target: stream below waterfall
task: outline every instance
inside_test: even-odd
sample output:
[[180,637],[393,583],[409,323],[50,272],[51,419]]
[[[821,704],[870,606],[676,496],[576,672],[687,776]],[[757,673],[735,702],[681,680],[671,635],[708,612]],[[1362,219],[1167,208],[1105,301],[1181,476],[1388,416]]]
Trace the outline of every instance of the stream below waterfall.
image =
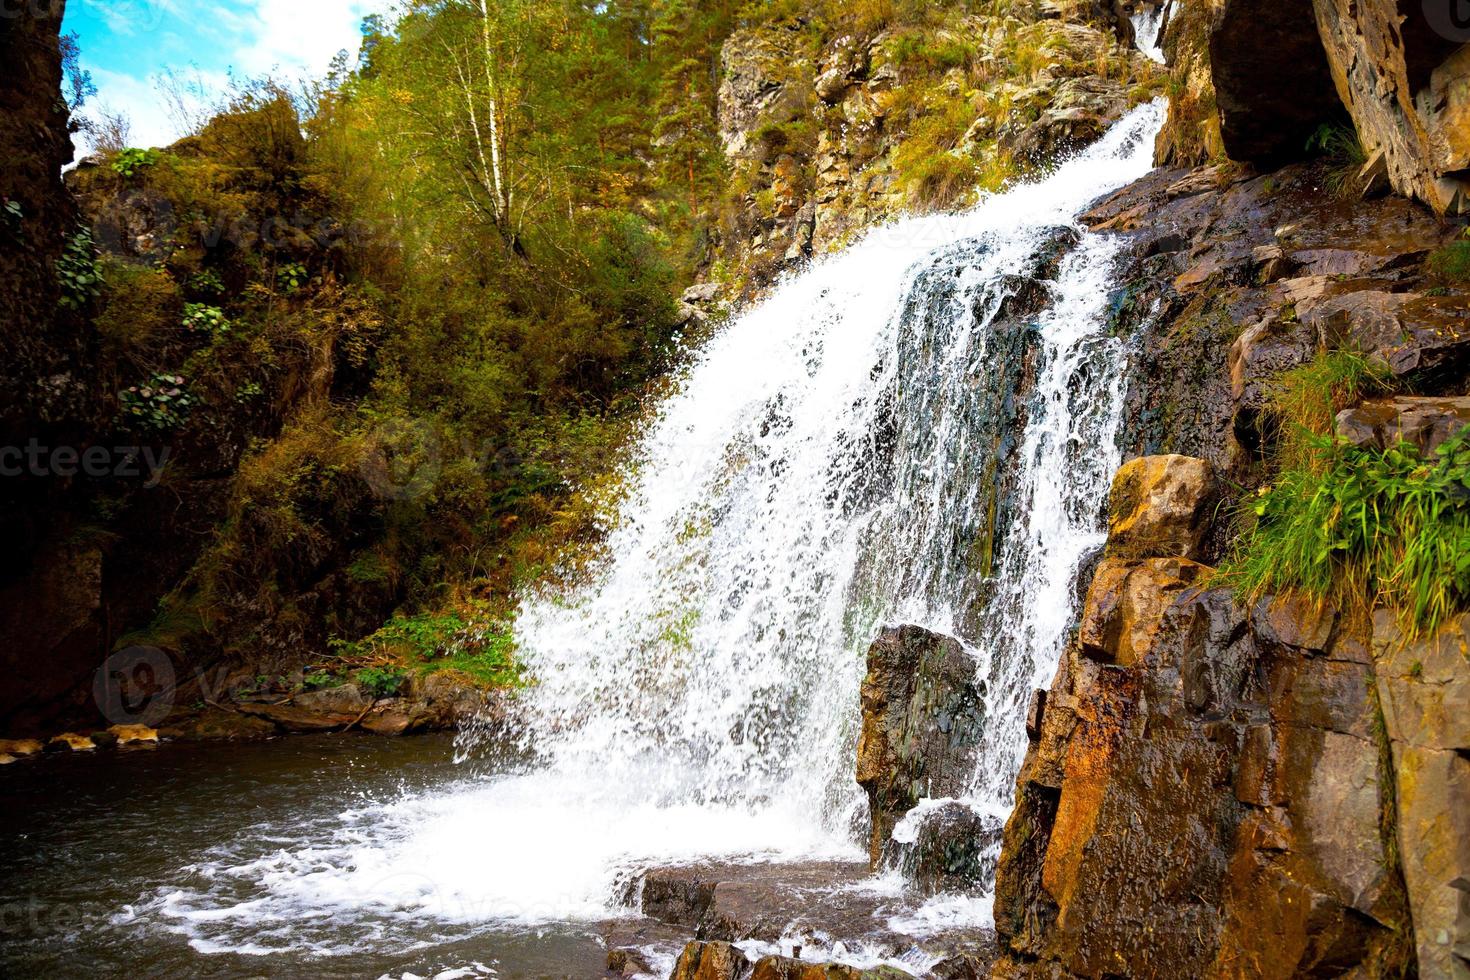
[[[1147,173],[1163,104],[1136,108],[1098,144],[1045,176],[956,214],[898,220],[791,277],[727,324],[694,356],[626,462],[623,498],[608,503],[606,558],[576,591],[525,597],[516,638],[537,682],[520,700],[521,736],[510,744],[493,740],[313,738],[244,746],[177,746],[109,758],[67,759],[0,770],[6,876],[0,973],[229,975],[596,977],[619,922],[637,922],[626,889],[641,869],[700,861],[862,862],[865,802],[852,778],[865,650],[882,624],[906,621],[960,638],[986,685],[986,731],[966,803],[1003,818],[1025,746],[1023,714],[1030,691],[1049,682],[1076,611],[1076,572],[1103,539],[1103,502],[1118,463],[1127,344],[1108,332],[1117,242],[1074,224],[1088,202]],[[890,873],[868,883],[890,928],[913,941],[987,924],[986,895],[920,897]],[[846,948],[848,959],[924,965],[924,952]],[[649,944],[661,965],[678,945],[667,936]]]

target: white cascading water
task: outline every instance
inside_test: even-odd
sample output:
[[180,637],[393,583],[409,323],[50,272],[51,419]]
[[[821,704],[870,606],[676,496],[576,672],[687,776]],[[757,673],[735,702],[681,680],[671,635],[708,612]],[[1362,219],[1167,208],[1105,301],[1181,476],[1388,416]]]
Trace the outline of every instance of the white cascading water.
[[1136,44],[1140,51],[1151,59],[1159,63],[1164,63],[1166,59],[1163,49],[1163,33],[1169,14],[1170,0],[1163,0],[1151,6],[1140,6],[1130,19],[1135,33]]
[[[622,884],[641,867],[716,857],[794,860],[818,856],[860,859],[861,796],[853,779],[864,652],[883,622],[911,622],[963,638],[988,682],[988,728],[970,802],[1004,813],[1025,746],[1023,716],[1030,690],[1049,681],[1075,613],[1074,580],[1081,559],[1102,540],[1101,509],[1118,456],[1125,351],[1106,326],[1116,240],[1080,229],[1074,218],[1090,201],[1147,173],[1164,109],[1158,102],[1135,109],[1100,142],[1038,181],[988,198],[967,213],[901,219],[791,277],[707,342],[658,412],[626,468],[626,496],[609,517],[606,560],[587,585],[569,594],[528,596],[515,629],[537,683],[525,696],[530,756],[489,776],[346,811],[336,826],[281,830],[261,854],[232,850],[198,874],[205,883],[160,895],[157,910],[204,948],[263,942],[260,921],[279,923],[295,937],[318,922],[322,952],[368,940],[392,945],[392,916],[457,924],[597,921],[623,910]],[[1007,317],[1039,272],[1047,278],[1036,312]]]

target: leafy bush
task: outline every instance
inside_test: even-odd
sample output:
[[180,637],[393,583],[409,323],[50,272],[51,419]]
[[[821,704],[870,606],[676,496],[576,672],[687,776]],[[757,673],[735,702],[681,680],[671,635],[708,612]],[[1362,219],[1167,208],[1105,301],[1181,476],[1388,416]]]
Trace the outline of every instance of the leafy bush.
[[124,422],[137,430],[167,431],[181,427],[187,419],[194,400],[186,389],[186,379],[175,375],[153,374],[145,384],[130,387],[119,394]]
[[386,662],[397,663],[427,673],[449,670],[465,674],[482,684],[493,687],[507,687],[521,684],[521,669],[515,660],[514,639],[509,625],[489,615],[483,603],[469,602],[460,610],[395,617],[370,636],[355,642],[333,641],[337,652],[346,661],[369,659],[379,664]]
[[374,667],[360,670],[355,674],[357,682],[364,692],[376,699],[396,696],[402,688],[408,676],[404,671],[392,668]]
[[0,209],[0,216],[3,220],[6,231],[15,237],[19,237],[24,219],[24,210],[19,201],[5,200],[3,205]]
[[190,303],[185,305],[182,323],[183,327],[191,333],[212,336],[217,336],[229,333],[230,325],[221,308],[200,303]]
[[89,306],[100,296],[104,278],[96,247],[89,229],[81,228],[69,238],[61,255],[56,261],[56,272],[62,291],[60,302],[62,307],[73,310],[80,310]]
[[219,272],[213,269],[202,269],[188,278],[188,288],[193,292],[201,294],[218,295],[224,292],[225,285]]
[[110,165],[112,170],[126,178],[131,178],[144,168],[155,166],[159,161],[159,152],[153,149],[127,148],[118,152]]
[[306,267],[300,263],[289,263],[278,268],[276,274],[278,288],[289,294],[295,293],[305,286],[310,281]]

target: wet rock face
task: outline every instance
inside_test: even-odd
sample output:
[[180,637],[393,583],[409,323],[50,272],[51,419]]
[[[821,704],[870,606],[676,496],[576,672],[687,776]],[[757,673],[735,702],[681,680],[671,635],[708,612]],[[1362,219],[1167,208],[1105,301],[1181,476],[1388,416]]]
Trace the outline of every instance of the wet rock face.
[[1394,189],[1425,202],[1439,212],[1462,213],[1470,208],[1464,171],[1470,163],[1470,130],[1465,123],[1470,104],[1470,57],[1465,53],[1463,24],[1455,24],[1454,3],[1401,4],[1394,0],[1314,0],[1313,7],[1338,94],[1350,111],[1365,150],[1373,157],[1380,155]]
[[911,820],[915,821],[913,846],[906,856],[905,878],[913,882],[924,894],[963,893],[985,886],[993,880],[1003,828],[1003,822],[991,815],[978,813],[963,803],[951,802]]
[[669,980],[901,980],[912,975],[889,967],[864,971],[847,965],[818,963],[780,956],[767,956],[752,962],[741,950],[726,943],[716,942],[710,943],[697,942],[688,944],[679,959]]
[[868,672],[862,686],[863,723],[858,748],[857,780],[868,794],[871,820],[870,859],[876,869],[885,858],[894,827],[921,799],[959,796],[966,790],[975,766],[975,748],[984,733],[983,682],[977,680],[974,661],[959,641],[911,625],[885,628],[868,652]]
[[1006,958],[998,976],[1257,976],[1336,975],[1358,968],[1374,975],[1403,953],[1408,920],[1401,882],[1381,819],[1392,798],[1382,780],[1383,747],[1374,732],[1374,678],[1367,644],[1331,611],[1304,603],[1268,600],[1248,609],[1224,589],[1201,589],[1206,568],[1186,559],[1145,556],[1174,548],[1163,534],[1140,558],[1105,560],[1090,590],[1082,629],[1031,722],[1032,744],[1018,783],[1017,809],[1008,823],[997,878],[996,920]]
[[1264,416],[1270,391],[1280,375],[1311,360],[1319,349],[1360,349],[1387,364],[1408,388],[1461,393],[1470,374],[1470,302],[1461,288],[1431,288],[1424,259],[1456,234],[1423,207],[1400,198],[1348,201],[1322,193],[1322,170],[1316,165],[1294,165],[1267,176],[1252,177],[1230,168],[1158,171],[1098,204],[1083,220],[1095,228],[1129,233],[1132,244],[1120,270],[1117,329],[1138,339],[1127,417],[1127,444],[1138,454],[1178,453],[1208,459],[1224,485],[1256,486],[1266,476],[1257,464],[1273,433]]
[[1460,617],[1432,638],[1411,641],[1402,634],[1392,616],[1382,612],[1375,619],[1373,652],[1376,663],[1377,689],[1392,753],[1397,804],[1397,838],[1413,921],[1420,977],[1457,977],[1470,975],[1470,652],[1470,617]]
[[499,714],[504,707],[492,692],[486,692],[448,675],[436,674],[420,679],[410,677],[396,697],[375,698],[355,683],[295,695],[285,700],[245,701],[236,705],[234,709],[247,718],[264,721],[285,732],[302,733],[332,731],[358,727],[373,734],[402,735],[449,729],[478,716]]
[[1017,157],[1034,165],[1040,165],[1079,151],[1099,139],[1128,109],[1127,87],[1115,80],[1097,77],[1085,77],[1065,80],[1055,87],[1052,101],[1034,123],[1002,140],[1002,144]]
[[[53,2],[13,4],[0,14],[0,140],[4,164],[0,169],[0,265],[0,347],[5,351],[5,363],[0,372],[0,445],[20,445],[25,438],[45,434],[37,428],[80,423],[92,409],[82,394],[92,349],[91,335],[79,320],[57,313],[61,290],[53,267],[75,222],[75,210],[61,182],[61,168],[73,158],[66,106],[61,98],[62,70],[58,41],[65,4]],[[14,537],[5,520],[0,525],[8,537]]]

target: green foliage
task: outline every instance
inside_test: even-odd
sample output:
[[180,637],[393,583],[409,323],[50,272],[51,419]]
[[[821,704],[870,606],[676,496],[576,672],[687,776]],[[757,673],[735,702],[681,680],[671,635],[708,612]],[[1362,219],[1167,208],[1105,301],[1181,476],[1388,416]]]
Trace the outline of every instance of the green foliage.
[[0,219],[3,219],[5,230],[13,237],[19,237],[25,217],[23,207],[18,201],[6,200],[0,210]]
[[89,229],[81,228],[68,239],[62,254],[56,261],[56,272],[61,288],[60,304],[64,309],[81,310],[92,305],[100,296],[104,281],[102,270],[96,247]]
[[182,325],[190,333],[216,337],[230,333],[230,324],[223,311],[218,307],[200,303],[187,303],[184,308]]
[[177,429],[186,422],[195,400],[187,390],[185,378],[175,375],[153,374],[145,384],[132,386],[118,394],[124,424],[134,430],[159,432]]
[[303,691],[314,691],[328,689],[340,686],[344,683],[344,679],[339,675],[329,670],[315,670],[303,674],[301,684]]
[[157,165],[160,158],[159,153],[155,149],[126,148],[118,152],[110,164],[112,170],[125,178],[132,178],[143,169]]
[[280,266],[276,272],[276,280],[278,288],[288,294],[295,294],[308,283],[309,277],[306,267],[302,263],[292,262]]
[[906,67],[919,67],[930,72],[942,73],[949,70],[966,66],[979,55],[975,46],[959,38],[951,36],[932,36],[927,33],[915,32],[905,34],[898,38],[891,49],[891,56],[896,64]]
[[394,697],[400,692],[409,677],[404,671],[392,668],[380,667],[359,669],[355,676],[357,682],[364,692],[375,699]]
[[217,296],[225,292],[225,284],[219,272],[213,269],[203,269],[190,275],[188,281],[188,287],[190,291],[199,294]]
[[452,671],[464,674],[488,687],[513,687],[522,683],[521,669],[515,659],[515,642],[509,625],[489,615],[485,605],[473,602],[451,611],[395,617],[371,635],[355,642],[333,641],[336,652],[347,662],[366,659],[379,663],[391,663],[423,673]]
[[1387,390],[1391,376],[1386,364],[1355,351],[1321,352],[1311,363],[1285,373],[1275,381],[1270,392],[1270,409],[1279,424],[1278,461],[1285,467],[1308,467],[1318,459],[1318,441],[1333,431],[1338,413],[1356,404],[1368,395]]
[[1464,429],[1427,458],[1405,442],[1386,450],[1349,448],[1322,437],[1315,442],[1320,465],[1283,470],[1273,485],[1261,491],[1251,508],[1256,520],[1223,570],[1225,579],[1252,598],[1291,589],[1350,608],[1376,600],[1398,610],[1407,631],[1430,633],[1449,617],[1470,609],[1470,429]]
[[241,404],[247,403],[259,398],[264,394],[264,390],[260,382],[251,380],[241,384],[234,392],[234,400]]

